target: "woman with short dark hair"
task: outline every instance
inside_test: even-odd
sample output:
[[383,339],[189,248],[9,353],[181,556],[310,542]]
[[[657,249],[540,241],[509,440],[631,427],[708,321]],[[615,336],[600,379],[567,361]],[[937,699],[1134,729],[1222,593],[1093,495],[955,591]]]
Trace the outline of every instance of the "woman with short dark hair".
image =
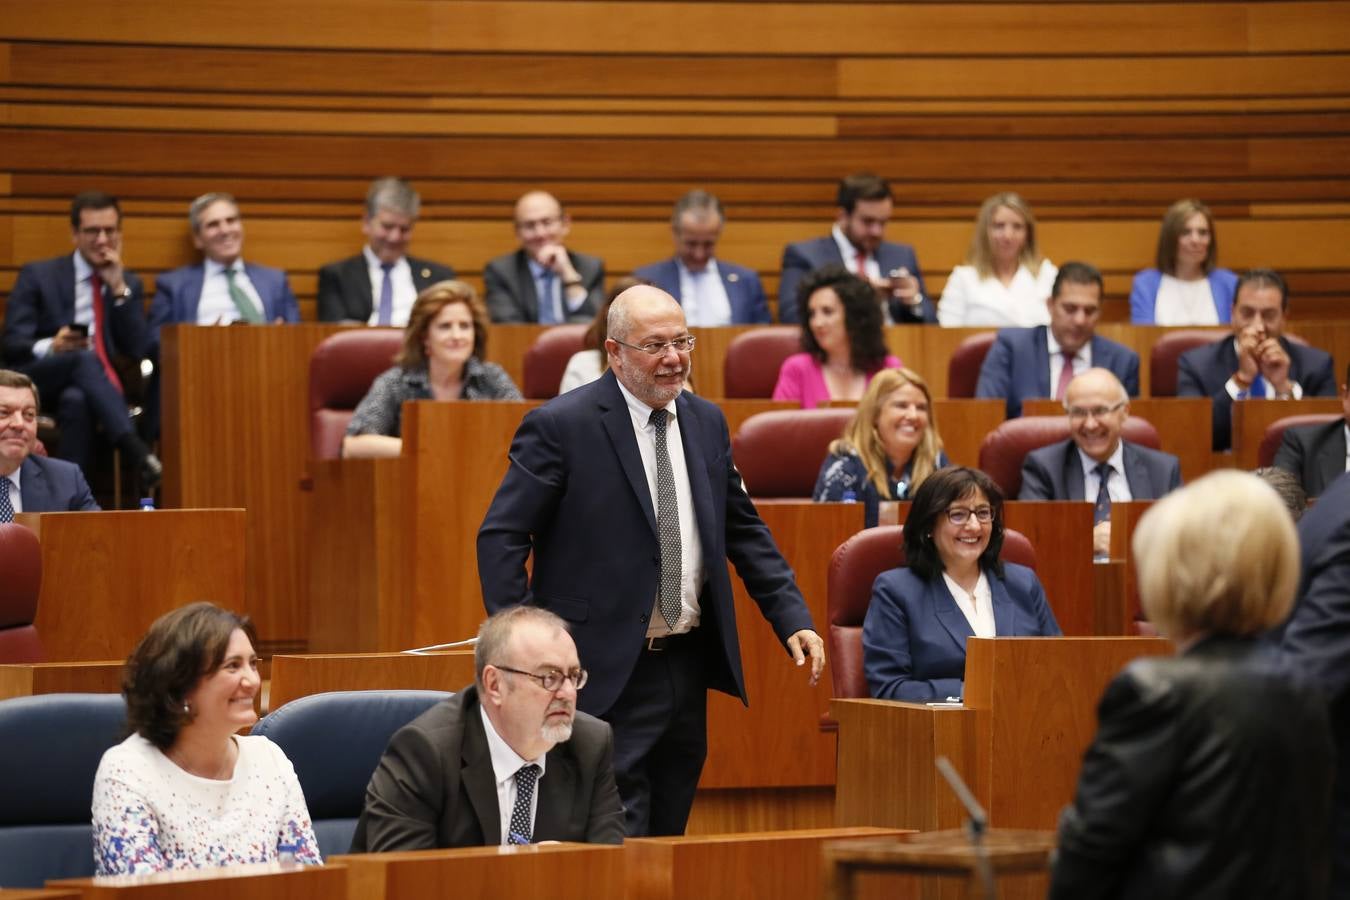
[[211,867],[276,860],[284,850],[300,863],[321,863],[306,804],[291,763],[280,749],[264,737],[237,735],[257,720],[254,704],[261,685],[254,648],[256,636],[248,619],[202,601],[165,614],[155,621],[128,659],[122,680],[131,736],[105,753],[96,774],[92,804],[94,854],[97,874],[137,874],[174,869]]
[[1056,636],[1062,634],[1033,569],[999,560],[1004,538],[1003,497],[997,485],[982,470],[949,466],[928,477],[917,490],[902,533],[907,565],[883,573],[876,579],[863,630],[864,670],[872,697],[911,701],[943,700],[962,697],[967,637]]

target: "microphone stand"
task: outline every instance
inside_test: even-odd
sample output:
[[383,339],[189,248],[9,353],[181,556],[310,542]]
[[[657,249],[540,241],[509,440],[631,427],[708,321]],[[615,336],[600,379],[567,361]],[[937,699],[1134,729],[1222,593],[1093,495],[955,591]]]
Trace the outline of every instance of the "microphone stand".
[[975,855],[977,873],[983,886],[987,900],[997,900],[997,893],[992,864],[983,838],[988,826],[987,815],[947,757],[944,755],[937,758],[936,766],[955,794],[968,815],[967,826],[971,845]]

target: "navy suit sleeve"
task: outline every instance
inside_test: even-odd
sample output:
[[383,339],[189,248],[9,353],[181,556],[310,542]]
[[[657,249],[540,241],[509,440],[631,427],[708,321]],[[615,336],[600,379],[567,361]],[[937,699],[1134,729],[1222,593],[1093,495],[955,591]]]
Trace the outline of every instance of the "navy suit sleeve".
[[909,634],[911,625],[904,600],[899,594],[897,580],[884,573],[876,581],[864,623],[863,633],[864,669],[870,692],[874,698],[919,702],[962,695],[963,687],[961,678],[945,678],[926,680],[915,677]]
[[38,307],[41,295],[37,270],[30,264],[21,268],[4,308],[4,327],[3,356],[6,363],[13,365],[26,362],[33,357],[32,348],[37,339]]
[[981,367],[975,393],[975,398],[1002,399],[1007,401],[1007,416],[1011,418],[1016,416],[1020,410],[1020,404],[1015,404],[1012,397],[1011,378],[1013,358],[1010,344],[1003,335],[999,335],[986,355]]
[[162,327],[175,321],[174,302],[175,281],[165,273],[156,280],[156,292],[152,300],[148,317],[148,323],[152,353],[157,356],[161,340]]
[[744,279],[747,283],[747,289],[750,295],[751,303],[751,313],[747,324],[766,324],[771,322],[771,318],[767,298],[761,280],[756,272],[748,271]]
[[150,355],[152,342],[146,319],[144,299],[144,282],[134,273],[124,271],[124,279],[132,294],[124,301],[111,303],[106,309],[110,310],[110,332],[116,352],[134,359],[143,359]]
[[1024,460],[1021,472],[1022,482],[1017,500],[1051,500],[1055,499],[1052,475],[1041,461],[1032,454],[1028,454]]
[[1027,603],[1037,623],[1037,636],[1062,636],[1062,631],[1044,593],[1044,589],[1033,571],[1028,571],[1030,582],[1027,591]]
[[778,316],[781,323],[788,324],[800,324],[800,314],[797,308],[796,294],[799,283],[814,268],[808,258],[793,244],[788,244],[784,249],[781,267]]
[[76,466],[73,473],[74,481],[74,489],[70,500],[69,509],[73,511],[100,511],[101,507],[97,503],[81,470]]
[[[911,249],[908,254],[908,260],[905,266],[916,279],[919,293],[923,298],[922,303],[916,307],[911,307],[898,300],[890,300],[891,319],[896,322],[937,323],[936,305],[929,295],[915,254]],[[882,272],[883,278],[889,274]]]
[[300,319],[297,299],[293,292],[287,274],[282,271],[281,275],[280,292],[279,316],[285,323],[298,323]]
[[525,565],[532,548],[532,540],[552,519],[566,484],[566,475],[561,447],[549,409],[541,408],[528,412],[515,434],[509,453],[509,466],[480,528],[477,541],[477,555],[484,605],[490,614],[512,605],[530,602],[531,596]]
[[1299,381],[1302,388],[1304,396],[1332,397],[1337,396],[1337,382],[1335,376],[1331,357],[1326,354],[1317,354],[1315,365],[1306,373],[1301,373]]
[[1345,695],[1350,688],[1350,516],[1346,512],[1350,494],[1350,475],[1341,475],[1300,523],[1299,534],[1303,549],[1304,582],[1297,606],[1284,633],[1282,650],[1333,698]]
[[1232,399],[1226,389],[1227,376],[1220,382],[1216,391],[1211,394],[1206,393],[1202,376],[1195,364],[1192,351],[1181,355],[1178,361],[1178,373],[1177,396],[1181,397],[1194,396],[1210,396],[1212,403],[1212,446],[1216,451],[1227,449],[1231,444],[1231,417]]
[[1125,356],[1124,374],[1121,380],[1129,396],[1138,397],[1140,393],[1140,381],[1139,376],[1140,360],[1137,353],[1130,351]]
[[1283,433],[1280,446],[1275,455],[1273,462],[1274,466],[1285,470],[1296,476],[1302,481],[1304,477],[1304,469],[1307,456],[1302,438],[1304,433],[1301,429],[1293,428],[1287,428]]
[[488,264],[484,271],[485,291],[485,300],[492,323],[519,323],[524,321],[523,301],[516,297],[506,277],[500,270],[498,260]]

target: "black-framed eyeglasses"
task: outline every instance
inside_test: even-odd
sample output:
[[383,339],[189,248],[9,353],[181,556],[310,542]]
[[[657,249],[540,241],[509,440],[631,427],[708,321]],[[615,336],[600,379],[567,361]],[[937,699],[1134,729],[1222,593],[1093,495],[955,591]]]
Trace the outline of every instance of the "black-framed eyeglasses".
[[981,524],[986,524],[992,521],[993,511],[990,506],[981,506],[973,509],[962,507],[952,507],[945,510],[945,515],[950,523],[957,526],[965,525],[972,516]]
[[588,679],[588,671],[580,667],[565,671],[554,668],[550,668],[540,674],[530,672],[500,665],[493,665],[499,670],[528,677],[539,683],[542,688],[549,692],[557,692],[566,680],[571,680],[578,691],[584,687]]
[[662,355],[666,352],[667,348],[671,348],[679,352],[691,352],[696,340],[694,335],[686,335],[670,341],[662,342],[655,341],[636,346],[612,337],[617,344],[655,356]]
[[1127,401],[1122,401],[1110,406],[1080,407],[1066,407],[1068,417],[1072,420],[1079,421],[1085,420],[1090,416],[1099,420],[1125,406]]

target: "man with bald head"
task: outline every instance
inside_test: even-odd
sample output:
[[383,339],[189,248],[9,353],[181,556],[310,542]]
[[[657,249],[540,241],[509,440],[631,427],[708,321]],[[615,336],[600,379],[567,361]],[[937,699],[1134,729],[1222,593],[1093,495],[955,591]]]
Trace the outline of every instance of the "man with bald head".
[[526,323],[555,324],[572,321],[589,323],[603,301],[604,265],[602,259],[567,249],[565,241],[570,231],[571,219],[556,197],[544,191],[531,191],[516,202],[514,213],[515,231],[521,247],[516,251],[493,259],[485,266],[486,301],[492,321],[500,323]]
[[1181,485],[1179,461],[1175,456],[1127,442],[1120,435],[1129,413],[1129,396],[1119,379],[1108,369],[1092,368],[1072,379],[1064,397],[1071,439],[1030,452],[1023,463],[1019,500],[1074,500],[1095,499],[1094,554],[1103,556],[1109,548],[1110,506],[1113,501],[1150,500],[1160,497]]
[[660,288],[639,285],[621,294],[610,307],[606,348],[610,368],[599,380],[569,392],[526,414],[510,447],[509,467],[479,531],[478,564],[485,604],[490,613],[519,602],[545,607],[567,620],[592,677],[577,701],[580,709],[609,721],[615,733],[614,764],[629,836],[683,834],[706,752],[706,692],[709,687],[745,698],[728,559],[797,665],[808,665],[812,684],[824,668],[824,649],[792,573],[744,490],[732,460],[726,420],[716,405],[683,391],[694,343],[679,304]]

